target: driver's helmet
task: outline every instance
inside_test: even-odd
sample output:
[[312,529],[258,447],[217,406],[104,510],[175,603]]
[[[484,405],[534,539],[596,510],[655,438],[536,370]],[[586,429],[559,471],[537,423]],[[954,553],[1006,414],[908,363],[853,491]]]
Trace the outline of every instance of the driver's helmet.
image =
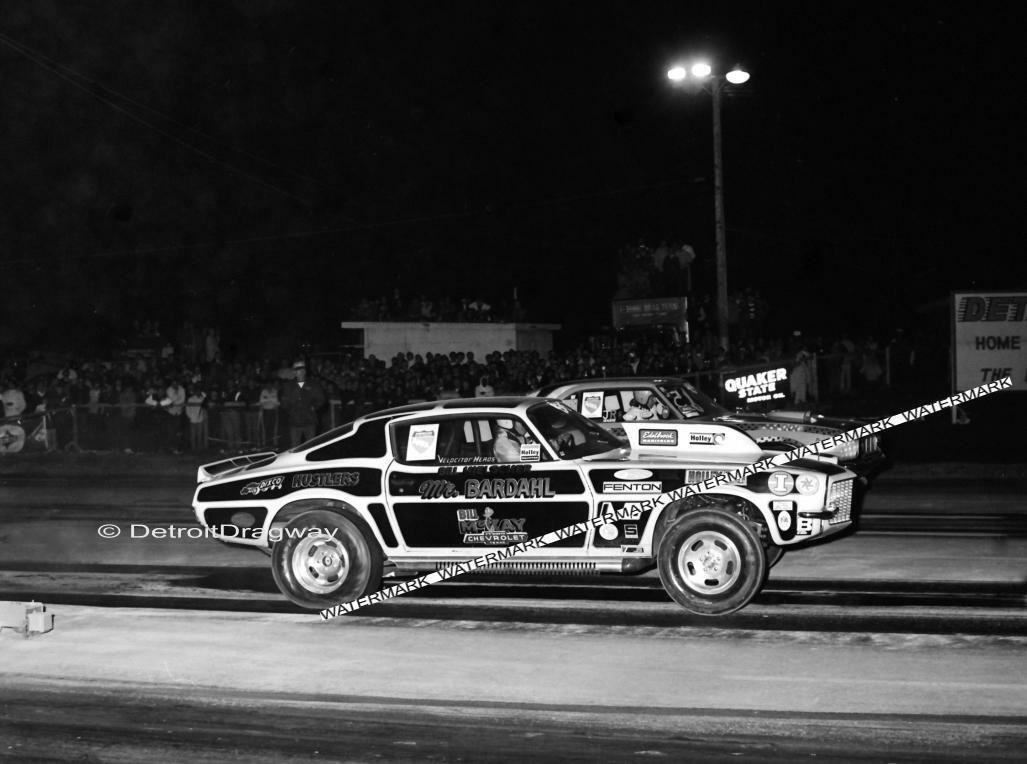
[[512,438],[517,438],[517,432],[513,420],[508,418],[496,420],[497,428],[497,436],[504,436]]
[[654,396],[652,390],[639,390],[634,392],[634,401],[640,405],[646,407],[652,406]]

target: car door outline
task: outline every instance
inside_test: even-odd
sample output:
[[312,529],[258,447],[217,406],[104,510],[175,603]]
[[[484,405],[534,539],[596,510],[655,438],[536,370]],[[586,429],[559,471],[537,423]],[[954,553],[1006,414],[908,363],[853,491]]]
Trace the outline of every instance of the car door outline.
[[[577,462],[552,458],[545,443],[538,462],[497,463],[482,451],[485,443],[477,438],[484,431],[472,429],[478,454],[458,457],[438,453],[438,448],[453,446],[442,441],[452,433],[446,431],[446,424],[472,422],[502,419],[516,420],[538,440],[538,433],[516,414],[462,412],[395,421],[389,426],[394,458],[385,475],[385,497],[404,549],[412,555],[461,559],[532,538],[592,518],[595,510],[593,495]],[[404,438],[411,438],[416,426],[429,433],[437,423],[437,446],[434,460],[408,460]],[[565,555],[572,549],[584,556],[591,538],[579,535],[538,550],[533,556]]]

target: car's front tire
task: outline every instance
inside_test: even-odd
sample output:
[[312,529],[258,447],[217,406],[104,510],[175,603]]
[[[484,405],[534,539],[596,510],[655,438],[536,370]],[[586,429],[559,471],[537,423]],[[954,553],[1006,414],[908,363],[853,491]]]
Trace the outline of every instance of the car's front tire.
[[766,572],[766,557],[756,529],[745,519],[730,511],[718,509],[706,509],[685,513],[668,528],[661,541],[657,556],[659,574],[665,589],[672,598],[690,612],[701,615],[723,615],[737,611],[750,602],[762,588]]
[[271,556],[273,577],[280,590],[290,601],[305,608],[322,609],[354,600],[378,590],[381,584],[383,565],[381,549],[363,522],[358,518],[327,510],[311,510],[296,516],[282,530],[282,538],[274,545]]

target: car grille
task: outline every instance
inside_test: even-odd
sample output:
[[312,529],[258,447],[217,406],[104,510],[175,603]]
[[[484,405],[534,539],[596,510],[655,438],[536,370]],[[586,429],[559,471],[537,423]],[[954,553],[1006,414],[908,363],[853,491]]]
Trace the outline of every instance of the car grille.
[[866,457],[877,453],[880,449],[879,440],[876,435],[871,435],[860,439],[860,455]]
[[[539,561],[537,562],[509,562],[494,564],[476,569],[474,573],[499,573],[544,574],[558,573],[571,574],[580,574],[597,573],[596,562],[581,562]],[[444,569],[453,563],[437,563],[437,569]]]
[[827,509],[835,514],[828,520],[829,524],[837,524],[851,520],[851,513],[853,498],[853,479],[834,482],[831,487],[827,502]]

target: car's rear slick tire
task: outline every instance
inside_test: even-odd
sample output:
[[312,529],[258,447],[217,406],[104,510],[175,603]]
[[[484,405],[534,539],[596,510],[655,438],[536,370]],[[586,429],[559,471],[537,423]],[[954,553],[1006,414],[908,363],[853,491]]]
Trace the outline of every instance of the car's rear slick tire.
[[380,589],[383,567],[382,551],[363,521],[358,517],[332,510],[311,510],[294,517],[282,530],[282,538],[273,547],[271,557],[273,577],[280,590],[291,602],[305,608],[318,610],[355,600]]
[[756,529],[745,519],[728,510],[706,509],[684,513],[668,528],[661,541],[657,554],[657,566],[664,588],[675,601],[691,613],[707,616],[725,615],[741,609],[758,594],[766,579],[766,557]]

